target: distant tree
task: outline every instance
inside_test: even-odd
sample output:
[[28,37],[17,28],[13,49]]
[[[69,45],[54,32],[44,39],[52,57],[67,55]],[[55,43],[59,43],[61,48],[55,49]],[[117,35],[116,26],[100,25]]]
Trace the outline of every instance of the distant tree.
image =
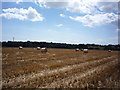
[[116,45],[104,45],[90,44],[71,44],[61,43],[57,43],[49,42],[51,43],[47,42],[33,42],[29,41],[25,42],[18,41],[20,42],[14,41],[15,42],[11,41],[7,41],[9,42],[0,42],[2,43],[2,47],[20,47],[18,46],[27,47],[42,47],[53,48],[57,48],[72,49],[78,48],[81,49],[86,49],[84,48],[89,49],[104,50],[119,50],[120,52],[120,44]]

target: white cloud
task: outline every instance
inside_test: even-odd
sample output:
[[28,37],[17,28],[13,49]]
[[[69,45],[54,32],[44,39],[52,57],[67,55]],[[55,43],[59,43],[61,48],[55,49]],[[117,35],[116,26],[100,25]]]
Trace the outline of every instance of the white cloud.
[[85,25],[83,26],[93,27],[93,26],[107,24],[112,23],[118,20],[118,15],[117,15],[113,13],[107,13],[103,14],[99,14],[91,15],[80,16],[74,17],[70,16],[69,18],[76,21],[81,22],[83,24]]
[[23,2],[23,0],[17,0],[16,3],[19,4],[21,2]]
[[[66,10],[72,13],[76,13],[80,14],[78,13],[85,15],[81,17],[82,16],[72,17],[71,15],[71,19],[74,18],[74,21],[76,17],[77,18],[81,19],[80,18],[82,19],[80,20],[83,20],[83,21],[78,20],[76,20],[77,21],[81,22],[85,25],[88,26],[92,26],[94,25],[92,24],[99,25],[99,21],[100,23],[103,19],[104,21],[104,17],[102,17],[102,20],[99,20],[99,17],[96,16],[101,16],[101,15],[105,16],[105,15],[107,16],[108,14],[108,16],[112,14],[110,13],[114,13],[116,14],[112,15],[114,16],[118,15],[115,13],[117,13],[119,13],[118,8],[118,6],[116,2],[120,1],[120,0],[105,0],[107,1],[103,0],[30,0],[32,1],[41,7],[48,8],[61,8]],[[24,17],[24,18],[21,19],[25,20],[24,19],[25,17],[22,15],[23,16],[19,15],[16,15],[17,17]],[[60,14],[61,17],[67,17],[63,14]],[[104,22],[104,23],[108,23],[108,21],[111,21],[109,17],[109,20]],[[89,23],[89,21],[90,20],[91,21],[92,21],[91,25]],[[92,19],[95,18],[96,20],[92,20]],[[10,1],[14,1],[16,0],[12,0]],[[21,1],[21,0],[17,0],[17,1]],[[24,2],[26,0],[22,0]],[[88,19],[86,18],[90,19],[88,20],[85,19]],[[85,22],[84,19],[85,20],[87,20]],[[8,12],[7,14],[9,14]],[[98,17],[96,18],[95,17]]]
[[114,12],[118,12],[118,5],[117,5],[119,0],[106,0],[108,1],[102,0],[34,0],[35,3],[41,7],[49,8],[53,7],[57,8],[56,7],[67,9],[65,10],[75,13],[81,13],[88,14],[92,14],[94,13],[92,12],[97,13],[101,12],[99,10],[103,11],[104,12],[108,12],[106,13],[110,12],[110,13],[114,11]]
[[84,14],[84,16],[75,16],[77,17],[70,16],[69,18],[73,20],[81,22],[84,26],[92,27],[94,26],[106,24],[112,23],[113,24],[117,24],[118,18],[117,12],[118,14],[119,12],[118,7],[118,3],[116,2],[106,2],[102,0],[74,0],[72,3],[71,1],[67,7],[67,10],[71,12]]
[[64,25],[62,24],[59,24],[55,26],[59,27],[62,27]]
[[35,0],[34,2],[41,7],[46,7],[44,8],[50,7],[48,8],[53,7],[55,7],[64,8],[69,11],[72,12],[77,12],[88,13],[92,13],[90,12],[94,11],[95,8],[91,6],[95,5],[94,4],[93,2],[90,2],[90,0],[85,1],[87,0],[61,0],[63,1],[59,0]]
[[60,14],[60,17],[65,17],[65,15],[64,14]]
[[39,13],[36,11],[37,10],[31,7],[27,8],[29,9],[25,9],[21,8],[20,9],[16,8],[12,8],[4,9],[3,10],[4,13],[0,14],[0,16],[1,16],[8,19],[17,19],[25,21],[24,20],[34,21],[32,22],[37,21],[43,21],[44,17]]
[[36,3],[34,4],[41,6],[39,7],[48,8],[59,8],[57,7],[61,8],[64,8],[66,6],[67,2],[66,2],[63,0],[64,1],[56,0],[32,0]]
[[[119,12],[118,7],[118,2],[98,2],[97,4],[97,8],[98,7],[100,11],[108,13],[115,12],[113,13],[118,13]],[[114,7],[114,8],[113,9],[113,7]]]
[[75,12],[79,13],[83,13],[90,14],[94,12],[95,13],[97,11],[95,7],[96,3],[97,2],[92,2],[89,0],[85,1],[87,0],[72,0],[74,1],[69,1],[67,7],[66,5],[66,10],[71,11],[69,12],[73,12],[77,13]]
[[47,1],[45,0],[34,0],[35,4],[39,5],[41,7],[50,8],[46,5]]
[[[49,0],[37,0],[35,1],[39,1],[40,6],[42,3],[42,7],[48,7],[50,8],[55,7],[59,7],[68,11],[72,13],[76,13],[80,14],[78,13],[85,15],[83,16],[75,16],[77,17],[70,16],[69,18],[79,22],[83,23],[83,25],[91,27],[98,25],[106,24],[110,23],[117,24],[117,13],[119,13],[118,6],[118,1],[120,0],[106,0],[108,1],[100,0],[51,0],[53,1]],[[67,17],[63,15],[65,14],[60,14],[61,17]],[[43,1],[45,2],[42,2]]]
[[113,13],[111,12],[118,13],[119,12],[118,7],[118,2],[117,1],[119,0],[105,0],[107,1],[103,0],[72,0],[74,1],[69,1],[67,6],[66,7],[67,10],[71,12],[75,12],[80,13],[90,14],[101,13],[101,11],[107,13]]

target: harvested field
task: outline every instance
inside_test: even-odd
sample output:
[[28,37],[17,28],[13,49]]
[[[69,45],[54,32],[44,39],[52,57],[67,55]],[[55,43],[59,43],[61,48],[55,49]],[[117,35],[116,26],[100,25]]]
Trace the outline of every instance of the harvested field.
[[120,88],[120,63],[118,57],[118,52],[116,51],[111,52],[99,50],[89,50],[89,52],[88,53],[84,53],[81,51],[76,52],[75,50],[71,49],[52,49],[48,48],[48,52],[46,53],[41,53],[40,50],[37,50],[33,48],[25,48],[21,49],[15,48],[3,48],[2,51],[2,84],[3,88]]

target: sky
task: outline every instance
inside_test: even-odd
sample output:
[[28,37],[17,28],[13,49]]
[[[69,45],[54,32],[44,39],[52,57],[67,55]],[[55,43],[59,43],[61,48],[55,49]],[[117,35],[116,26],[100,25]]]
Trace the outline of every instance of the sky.
[[109,44],[118,44],[118,33],[120,30],[118,27],[118,22],[119,18],[118,17],[120,13],[118,9],[118,0],[112,0],[112,2],[108,0],[108,2],[103,2],[103,0],[51,0],[53,1],[47,0],[29,0],[29,2],[28,2],[24,0],[3,0],[0,4],[2,4],[0,15],[0,20],[3,22],[0,22],[0,27],[2,27],[2,41],[12,41],[12,40],[14,36],[15,41],[30,41],[51,42],[63,43],[76,44],[104,44],[102,45]]

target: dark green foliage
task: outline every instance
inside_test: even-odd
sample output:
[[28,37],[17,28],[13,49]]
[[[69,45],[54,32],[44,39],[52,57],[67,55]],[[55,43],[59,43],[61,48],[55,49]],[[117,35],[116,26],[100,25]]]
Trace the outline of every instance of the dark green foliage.
[[19,42],[15,41],[17,42],[9,41],[7,42],[2,42],[2,47],[20,47],[18,46],[27,47],[39,47],[37,46],[41,47],[54,48],[60,48],[73,49],[77,48],[82,49],[86,48],[90,49],[101,50],[120,50],[120,45],[103,45],[89,44],[73,44],[59,43],[45,42],[33,42],[29,41],[25,42],[20,42],[22,41]]

